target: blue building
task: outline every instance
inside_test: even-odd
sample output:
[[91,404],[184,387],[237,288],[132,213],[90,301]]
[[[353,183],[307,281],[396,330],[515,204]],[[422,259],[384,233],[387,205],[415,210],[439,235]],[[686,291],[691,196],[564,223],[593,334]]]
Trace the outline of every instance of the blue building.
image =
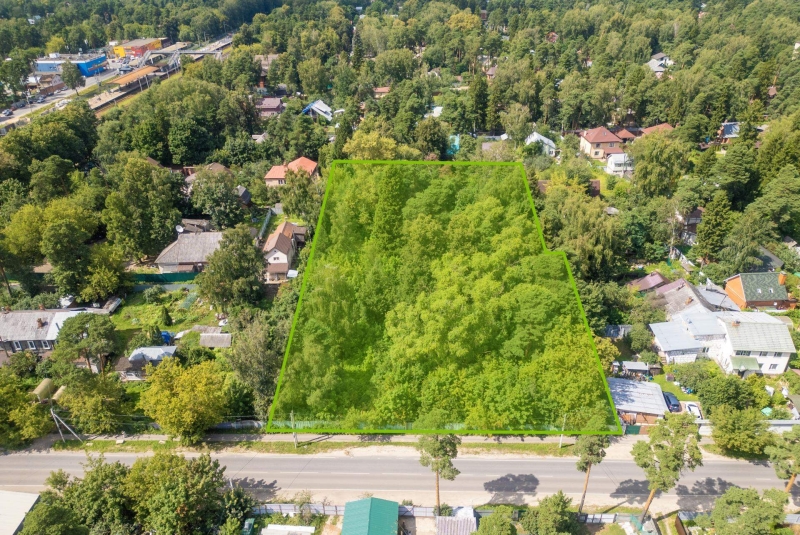
[[56,57],[41,58],[36,60],[35,65],[36,72],[41,73],[61,73],[61,65],[67,60],[76,65],[83,76],[88,77],[94,76],[106,70],[107,66],[106,56],[104,54],[82,55],[67,55],[63,54],[59,55],[53,55]]

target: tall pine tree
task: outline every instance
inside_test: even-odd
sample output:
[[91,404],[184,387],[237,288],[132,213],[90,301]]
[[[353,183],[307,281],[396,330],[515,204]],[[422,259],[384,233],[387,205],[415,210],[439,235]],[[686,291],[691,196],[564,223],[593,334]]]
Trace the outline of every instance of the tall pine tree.
[[699,256],[707,261],[716,260],[732,225],[731,214],[731,206],[725,191],[718,191],[705,208],[702,221],[697,228],[697,245],[695,249]]

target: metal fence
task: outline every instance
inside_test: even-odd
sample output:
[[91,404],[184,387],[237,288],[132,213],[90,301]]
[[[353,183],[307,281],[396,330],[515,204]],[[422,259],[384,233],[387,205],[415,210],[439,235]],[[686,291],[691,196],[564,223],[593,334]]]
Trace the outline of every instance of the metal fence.
[[[277,513],[287,515],[299,514],[301,511],[309,513],[333,516],[344,516],[345,506],[341,505],[317,504],[309,504],[301,506],[294,504],[264,504],[255,507],[253,510],[254,514],[260,515]],[[434,508],[430,507],[410,506],[400,505],[398,509],[398,516],[409,517],[434,517]]]
[[[344,516],[345,505],[313,504],[308,504],[301,506],[294,504],[263,504],[253,508],[253,513],[257,515],[274,514],[293,515],[301,512],[332,516]],[[642,525],[639,521],[638,516],[633,514],[583,514],[577,516],[580,523],[593,524],[630,523],[641,533]],[[410,505],[398,505],[398,517],[435,517],[435,508]],[[481,518],[492,514],[496,511],[489,509],[474,510],[476,517]],[[514,509],[512,513],[514,520],[518,520],[523,510]]]
[[141,273],[133,275],[136,283],[160,283],[167,284],[193,281],[198,274],[198,273]]

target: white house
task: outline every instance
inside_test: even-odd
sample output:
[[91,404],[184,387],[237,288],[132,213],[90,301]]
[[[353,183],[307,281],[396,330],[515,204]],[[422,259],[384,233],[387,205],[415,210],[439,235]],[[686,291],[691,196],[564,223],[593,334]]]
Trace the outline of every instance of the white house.
[[537,132],[534,132],[525,139],[525,146],[529,145],[533,143],[540,143],[542,147],[542,153],[547,155],[551,157],[555,157],[557,153],[557,149],[555,143],[547,137],[543,136]]
[[628,154],[624,153],[609,154],[607,157],[607,164],[605,170],[608,174],[619,176],[624,176],[626,173],[629,174],[633,172],[634,166],[633,159]]
[[727,373],[737,372],[743,374],[758,372],[767,375],[780,375],[787,369],[790,355],[796,352],[789,329],[781,320],[762,312],[740,312],[726,311],[712,312],[696,306],[685,312],[674,316],[671,322],[651,324],[659,354],[670,363],[682,363],[694,361],[698,355],[704,355],[715,360]]

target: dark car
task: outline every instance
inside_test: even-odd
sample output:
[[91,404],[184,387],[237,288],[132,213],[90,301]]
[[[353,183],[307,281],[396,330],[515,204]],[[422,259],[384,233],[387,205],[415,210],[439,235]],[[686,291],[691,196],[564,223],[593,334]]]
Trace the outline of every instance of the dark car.
[[667,406],[670,412],[681,412],[681,407],[680,403],[675,395],[669,392],[663,392],[663,396]]

